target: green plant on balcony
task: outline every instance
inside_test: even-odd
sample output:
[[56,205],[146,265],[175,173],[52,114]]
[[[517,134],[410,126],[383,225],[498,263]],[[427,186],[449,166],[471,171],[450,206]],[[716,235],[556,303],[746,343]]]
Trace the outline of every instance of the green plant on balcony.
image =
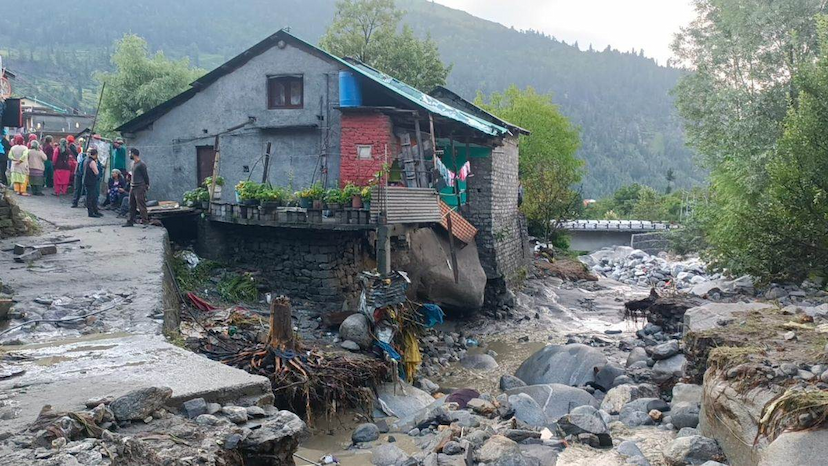
[[339,210],[345,202],[343,191],[338,188],[330,188],[325,193],[324,199],[327,204],[329,209],[334,210]]
[[281,206],[287,197],[287,193],[284,188],[268,186],[263,186],[257,194],[257,198],[263,206]]
[[[202,184],[202,186],[208,189],[210,188],[213,183],[213,177],[209,176],[211,177],[206,177]],[[224,186],[225,182],[224,178],[220,176],[217,176],[215,180],[215,185],[218,186]]]
[[235,187],[240,202],[245,204],[252,205],[258,204],[259,201],[258,196],[263,187],[260,183],[247,180],[248,181],[240,181]]
[[184,204],[190,206],[194,206],[203,202],[209,202],[209,192],[206,188],[201,187],[185,192],[183,198]]

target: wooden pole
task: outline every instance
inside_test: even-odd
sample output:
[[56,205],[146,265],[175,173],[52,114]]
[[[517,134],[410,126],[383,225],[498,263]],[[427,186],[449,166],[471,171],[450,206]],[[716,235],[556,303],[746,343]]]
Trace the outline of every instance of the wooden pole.
[[220,149],[219,144],[220,140],[219,135],[215,135],[214,148],[215,154],[213,167],[212,174],[212,182],[209,188],[211,205],[212,207],[212,202],[215,198],[215,190],[216,182],[219,171]]
[[292,310],[290,300],[285,296],[275,296],[271,298],[270,309],[270,330],[268,338],[268,346],[275,349],[294,351],[297,347],[293,330],[292,315]]
[[432,180],[436,180],[437,166],[436,160],[437,158],[437,150],[435,130],[433,116],[430,112],[429,115],[429,120],[431,139],[433,150]]
[[86,147],[82,150],[85,152],[89,147],[92,137],[94,134],[97,122],[98,116],[100,112],[100,108],[102,101],[105,89],[106,84],[105,80],[102,84],[101,92],[100,94],[96,112],[95,116],[93,120],[93,124],[91,128],[89,138],[88,136],[86,143]]
[[423,145],[419,117],[415,117],[415,132],[417,147],[417,170],[419,187],[429,187],[429,182],[426,170],[425,163]]
[[269,183],[269,174],[270,162],[272,142],[268,142],[266,148],[265,158],[263,172],[262,180],[262,184]]
[[[449,237],[450,254],[453,273],[455,284],[459,284],[459,277],[458,264],[456,252],[456,247],[454,242],[454,238],[452,220],[452,211],[450,208],[447,218],[447,226]],[[454,139],[452,134],[450,141],[450,148],[455,171],[455,175],[457,169],[455,147]],[[460,202],[458,180],[454,179],[454,188],[457,201],[457,208],[459,212]]]

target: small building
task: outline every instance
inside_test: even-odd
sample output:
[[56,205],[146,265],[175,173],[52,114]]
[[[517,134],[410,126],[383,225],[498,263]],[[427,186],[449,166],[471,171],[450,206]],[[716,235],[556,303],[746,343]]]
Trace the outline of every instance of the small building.
[[[419,268],[412,278],[421,295],[450,307],[473,309],[482,306],[485,287],[491,305],[526,269],[529,257],[525,224],[518,211],[518,136],[528,132],[499,119],[443,88],[431,96],[357,61],[336,57],[282,29],[194,82],[188,90],[117,128],[132,147],[139,148],[151,171],[151,195],[160,200],[180,200],[185,192],[198,186],[209,176],[223,176],[224,188],[213,199],[199,239],[213,255],[259,264],[270,273],[277,291],[338,306],[353,300],[357,272],[392,260],[394,269]],[[233,187],[242,180],[262,181],[296,191],[318,184],[327,188],[374,185],[370,209],[347,208],[334,214],[316,207],[285,206],[269,212],[264,205],[254,209],[239,202]]]
[[68,110],[38,99],[30,97],[21,97],[20,102],[23,121],[23,129],[27,132],[35,133],[43,137],[50,135],[56,140],[72,135],[93,124],[94,116],[78,113],[72,110]]

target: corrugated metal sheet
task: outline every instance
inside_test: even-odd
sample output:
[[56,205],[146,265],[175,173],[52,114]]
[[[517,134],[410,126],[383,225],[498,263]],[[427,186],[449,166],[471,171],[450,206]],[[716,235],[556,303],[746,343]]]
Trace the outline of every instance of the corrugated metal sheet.
[[371,214],[374,217],[385,211],[387,224],[398,224],[440,222],[441,216],[438,194],[433,188],[411,188],[390,186],[381,188],[375,187],[372,191]]

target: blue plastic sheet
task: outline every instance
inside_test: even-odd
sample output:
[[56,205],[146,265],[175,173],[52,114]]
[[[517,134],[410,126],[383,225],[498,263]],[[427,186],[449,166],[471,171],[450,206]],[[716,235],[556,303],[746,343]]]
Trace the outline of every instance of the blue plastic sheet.
[[438,305],[429,303],[424,305],[419,309],[425,319],[424,325],[429,328],[433,327],[438,324],[442,324],[444,320],[444,313]]

